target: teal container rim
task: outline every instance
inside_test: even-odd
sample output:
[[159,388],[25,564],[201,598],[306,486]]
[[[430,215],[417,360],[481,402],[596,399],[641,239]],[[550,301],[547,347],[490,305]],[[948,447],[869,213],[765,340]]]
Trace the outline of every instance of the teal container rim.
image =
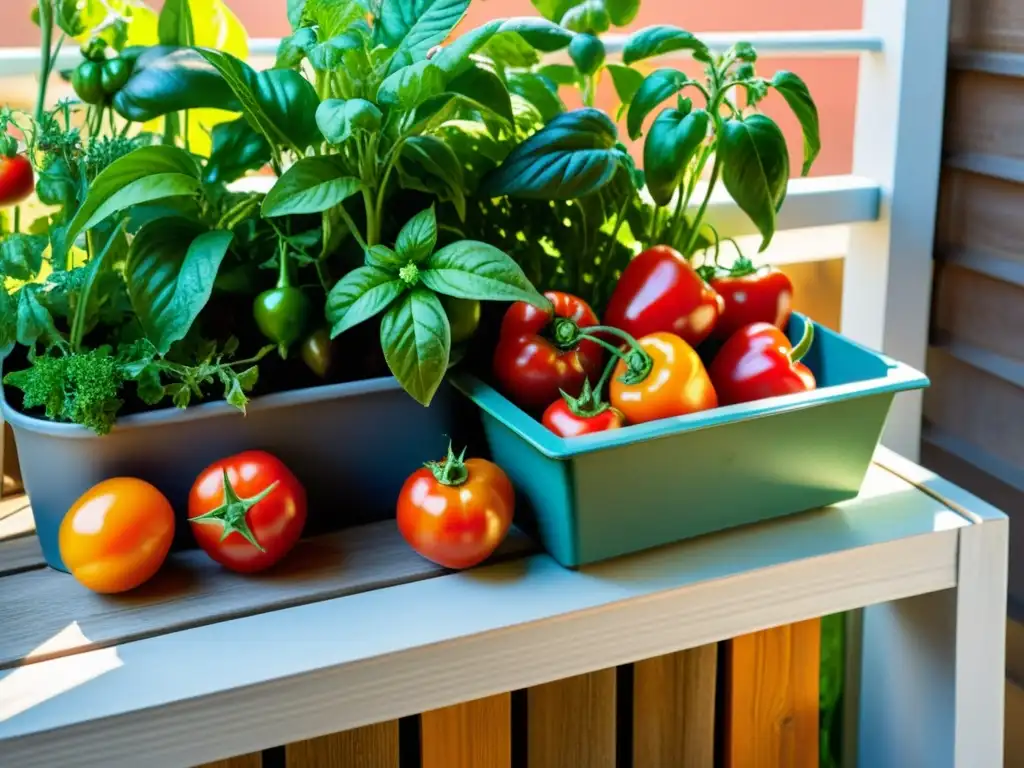
[[[449,375],[449,381],[459,391],[492,417],[514,432],[548,458],[564,460],[587,454],[730,424],[816,407],[820,405],[874,395],[920,389],[929,386],[928,376],[812,321],[815,333],[841,339],[842,343],[858,348],[882,361],[887,367],[886,375],[859,381],[771,399],[721,407],[708,411],[626,427],[617,430],[570,438],[563,438],[553,433],[491,386],[473,374],[461,369]],[[800,323],[809,321],[805,316],[794,313],[793,320]],[[802,332],[802,327],[796,327],[795,332]]]

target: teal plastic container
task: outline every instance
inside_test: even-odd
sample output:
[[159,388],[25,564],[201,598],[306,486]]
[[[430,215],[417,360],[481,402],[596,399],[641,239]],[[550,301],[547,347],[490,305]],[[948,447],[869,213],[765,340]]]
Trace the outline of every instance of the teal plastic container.
[[[813,509],[857,496],[868,469],[895,394],[901,391],[924,388],[930,383],[925,375],[815,324],[815,342],[804,361],[815,375],[820,387],[815,391],[760,401],[569,439],[558,437],[482,380],[465,371],[451,375],[452,384],[480,408],[491,456],[511,477],[517,492],[517,523],[533,529],[549,553],[564,566],[574,567],[717,531]],[[799,339],[807,319],[795,314],[787,331],[791,339]]]

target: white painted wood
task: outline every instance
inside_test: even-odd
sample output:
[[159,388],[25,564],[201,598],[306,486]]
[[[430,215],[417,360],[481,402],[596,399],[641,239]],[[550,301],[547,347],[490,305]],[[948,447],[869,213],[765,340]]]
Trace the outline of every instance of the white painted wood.
[[[195,764],[689,648],[782,623],[953,587],[957,577],[957,546],[967,519],[891,474],[874,467],[865,496],[830,509],[680,544],[574,571],[563,569],[544,555],[464,573],[222,623],[14,669],[0,678],[0,752],[12,766],[137,766],[140,754],[152,768]],[[65,631],[88,633],[88,627],[71,623]]]
[[[853,227],[845,270],[841,330],[855,339],[923,371],[925,361],[931,293],[932,254],[940,168],[950,0],[864,0],[864,30],[884,38],[884,53],[861,56],[853,173],[876,180],[882,188],[882,211],[878,222]],[[922,398],[920,392],[897,395],[883,440],[885,444],[914,459],[918,456]]]

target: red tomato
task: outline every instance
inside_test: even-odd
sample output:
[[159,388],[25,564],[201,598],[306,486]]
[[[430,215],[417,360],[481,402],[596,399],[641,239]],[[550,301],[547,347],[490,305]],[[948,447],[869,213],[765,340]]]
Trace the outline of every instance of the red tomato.
[[781,330],[768,323],[756,323],[742,328],[724,344],[712,362],[709,371],[722,405],[748,402],[766,398],[808,391],[816,388],[816,381],[810,370],[799,361],[813,343],[813,323],[806,320],[804,336],[795,349]]
[[593,391],[587,379],[579,398],[564,395],[545,410],[541,420],[544,426],[561,437],[572,437],[622,428],[625,422],[623,414],[608,404],[601,401],[600,394]]
[[189,518],[196,540],[212,559],[232,570],[244,573],[261,571],[275,564],[289,552],[300,538],[307,516],[306,492],[296,477],[279,459],[263,451],[251,450],[214,462],[202,472],[193,485],[189,499]]
[[59,530],[59,548],[64,565],[78,581],[91,590],[102,593],[119,593],[135,588],[153,576],[164,562],[172,543],[175,527],[174,511],[166,497],[151,484],[136,478],[125,477],[108,479],[94,486],[79,498],[64,517]]
[[511,483],[503,471],[491,462],[476,458],[464,461],[462,456],[456,457],[449,446],[448,456],[442,462],[432,462],[412,474],[403,485],[397,504],[397,521],[400,532],[410,546],[423,557],[446,568],[461,569],[477,565],[491,555],[504,539],[511,524],[514,510],[514,491]]
[[[554,310],[546,312],[522,301],[513,304],[505,314],[493,360],[493,371],[500,388],[516,405],[529,410],[540,410],[558,399],[561,391],[576,397],[581,391],[587,377],[596,378],[601,372],[604,352],[594,341],[576,339],[579,329],[597,325],[598,319],[588,304],[580,298],[561,292],[548,292],[544,294],[551,302]],[[566,340],[560,343],[561,333]]]
[[34,178],[32,166],[27,158],[21,154],[11,156],[0,156],[0,207],[14,206],[22,202],[30,196],[34,189]]
[[623,330],[636,338],[662,332],[673,333],[695,347],[707,338],[712,331],[724,307],[723,300],[699,275],[686,259],[677,251],[669,246],[659,245],[642,252],[627,265],[614,290],[605,313],[605,323]]
[[724,310],[713,331],[715,339],[726,340],[741,328],[756,322],[766,322],[784,330],[791,316],[793,288],[791,281],[784,273],[773,267],[757,270],[744,259],[745,264],[734,267],[729,273],[715,276],[710,281],[711,286],[724,299]]

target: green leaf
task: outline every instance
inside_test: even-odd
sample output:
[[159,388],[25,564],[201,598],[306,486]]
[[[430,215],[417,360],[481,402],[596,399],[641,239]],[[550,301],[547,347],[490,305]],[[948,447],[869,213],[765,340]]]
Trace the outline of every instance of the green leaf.
[[184,219],[164,218],[152,222],[141,229],[132,242],[125,267],[125,278],[131,303],[146,336],[161,354],[166,354],[174,342],[183,339],[210,297],[219,268],[234,236],[229,232],[220,230],[206,231],[194,222]]
[[421,60],[396,71],[385,79],[379,87],[376,96],[378,102],[385,105],[398,107],[404,110],[412,110],[429,98],[444,91],[444,75],[439,68],[427,60]]
[[407,294],[382,317],[380,334],[381,344],[387,364],[400,385],[421,404],[428,405],[442,382],[448,366],[451,342],[450,325],[441,301],[434,293],[423,288],[417,288]]
[[[21,233],[14,233],[0,237],[0,275],[24,281],[32,280],[39,272],[42,266],[43,254],[49,242],[45,235],[33,235]],[[0,276],[0,291],[3,291],[2,280]]]
[[408,285],[397,277],[394,272],[374,266],[363,266],[351,271],[335,284],[327,296],[326,317],[332,326],[331,333],[332,338],[378,314],[389,306],[408,289]]
[[156,46],[144,49],[136,58],[133,73],[126,84],[114,97],[112,105],[119,115],[134,122],[145,122],[177,112],[190,109],[213,108],[236,111],[240,108],[239,102],[221,74],[192,49]]
[[435,212],[433,206],[413,216],[402,229],[398,236],[395,249],[399,257],[406,262],[422,262],[432,254],[437,243],[437,225]]
[[698,109],[686,114],[674,109],[666,109],[658,115],[651,127],[644,145],[644,169],[647,188],[655,202],[662,206],[668,204],[683,180],[689,165],[707,135],[711,117],[706,111]]
[[113,214],[125,211],[133,206],[169,197],[194,195],[200,188],[200,169],[194,158],[184,150],[170,146],[157,145],[140,148],[117,160],[100,173],[92,183],[87,197],[71,222],[63,240],[65,246],[63,254],[54,253],[54,258],[62,258],[80,233],[90,229]]
[[258,381],[259,371],[258,366],[253,366],[242,371],[237,374],[237,380],[244,391],[248,392],[254,389]]
[[691,33],[670,25],[655,25],[637,31],[628,38],[623,48],[622,57],[623,63],[628,65],[641,60],[679,50],[692,50],[698,55],[708,56],[707,46]]
[[358,51],[362,49],[364,44],[364,38],[354,32],[349,32],[329,39],[322,43],[312,46],[307,52],[307,58],[313,69],[319,72],[331,72],[343,66],[346,52],[351,51]]
[[564,16],[566,12],[576,4],[579,0],[531,0],[534,6],[543,17],[551,21],[557,22]]
[[537,50],[532,46],[518,33],[506,32],[507,33],[496,34],[487,41],[480,50],[480,55],[484,56],[502,68],[530,68],[540,63],[540,56]]
[[606,33],[610,26],[610,17],[603,0],[584,0],[569,9],[563,16],[559,22],[562,27],[577,33],[588,33],[594,35]]
[[302,15],[312,26],[316,26],[321,39],[327,40],[347,30],[361,19],[365,19],[369,11],[369,4],[358,0],[306,0]]
[[16,341],[23,346],[31,347],[38,341],[45,342],[59,337],[50,314],[40,302],[37,296],[40,286],[32,284],[23,287],[18,293],[18,298],[16,328]]
[[475,193],[482,178],[504,160],[511,148],[510,143],[496,140],[484,124],[479,122],[466,120],[454,120],[448,122],[437,130],[437,135],[456,155],[459,163],[463,168],[465,188],[470,194]]
[[494,20],[460,36],[438,53],[431,61],[449,75],[457,75],[470,65],[470,56],[479,51],[495,37],[499,35],[517,35],[536,50],[546,53],[556,52],[567,47],[573,38],[573,33],[546,19],[527,17],[517,17],[503,20]]
[[259,133],[242,117],[233,121],[217,124],[211,132],[212,150],[204,172],[205,183],[229,183],[243,176],[247,171],[259,169],[269,163],[271,156],[271,149],[265,138]]
[[50,155],[43,168],[38,174],[36,181],[36,195],[44,205],[66,207],[71,208],[76,204],[79,185],[68,163],[64,158]]
[[422,59],[431,48],[442,43],[463,17],[469,5],[469,0],[383,0],[378,20],[381,42],[401,53],[407,53],[414,61]]
[[634,95],[629,105],[627,116],[627,132],[631,139],[636,140],[642,135],[643,122],[650,113],[665,100],[680,91],[691,81],[685,73],[672,69],[665,68],[656,70],[646,77]]
[[487,243],[469,240],[461,240],[444,247],[431,256],[420,276],[422,283],[433,291],[457,298],[500,301],[524,301],[542,308],[547,308],[551,304],[533,286],[517,263],[503,251]]
[[513,122],[512,106],[508,90],[502,80],[492,71],[476,64],[449,82],[446,91],[456,94],[474,108],[488,112],[501,118],[511,126]]
[[616,92],[623,105],[629,105],[644,81],[643,74],[628,66],[617,64],[607,64],[606,68],[611,77]]
[[195,42],[195,34],[193,26],[192,11],[189,0],[166,0],[158,18],[158,35],[160,44],[172,46],[192,46]]
[[249,400],[237,376],[232,373],[226,373],[224,377],[225,381],[224,398],[226,402],[244,413]]
[[620,163],[615,147],[617,132],[614,123],[601,111],[591,108],[584,108],[559,115],[543,128],[513,150],[501,166],[484,179],[481,192],[488,197],[507,196],[548,200],[570,200],[595,192],[611,181]]
[[547,78],[557,86],[577,86],[580,80],[579,74],[574,66],[570,64],[561,64],[555,63],[542,66],[537,70],[537,73]]
[[361,190],[361,181],[348,175],[343,158],[334,154],[304,158],[295,163],[279,178],[263,201],[262,212],[265,217],[277,217],[286,215],[319,213],[331,209]]
[[197,50],[222,76],[241,105],[243,114],[253,127],[265,136],[271,144],[289,147],[299,152],[318,141],[320,134],[315,122],[315,114],[319,101],[312,84],[296,71],[282,69],[274,69],[259,73],[230,54],[206,48]]
[[604,0],[604,3],[610,17],[612,24],[617,27],[625,26],[631,23],[635,19],[640,7],[640,0]]
[[790,169],[788,151],[783,133],[772,120],[762,114],[755,114],[743,119],[731,119],[725,122],[718,139],[717,149],[722,166],[722,180],[727,190],[737,204],[750,218],[762,235],[761,252],[769,246],[775,230],[776,214],[785,199]]
[[557,85],[545,75],[533,72],[509,72],[508,77],[508,91],[524,98],[536,107],[544,122],[548,122],[558,115],[564,112],[566,108],[558,93]]
[[293,29],[297,29],[302,22],[305,6],[307,0],[287,0],[287,17],[290,24]]
[[466,208],[463,171],[458,158],[447,144],[434,136],[413,136],[407,140],[402,149],[403,168],[423,181],[432,179],[441,182],[440,187],[428,184],[424,190],[437,193],[442,200],[450,200],[456,208],[461,220],[465,218]]
[[322,102],[317,109],[316,116],[317,125],[327,141],[333,144],[341,144],[357,132],[374,133],[380,129],[382,122],[382,113],[373,103],[363,99],[356,98],[347,100],[329,99]]
[[784,98],[797,118],[802,128],[804,146],[802,175],[808,174],[821,149],[820,129],[818,111],[807,86],[801,78],[792,72],[780,71],[775,74],[770,83]]
[[317,35],[315,29],[305,27],[296,30],[292,35],[283,38],[278,46],[275,64],[276,68],[291,68],[299,66],[309,53],[317,44]]
[[393,273],[395,272],[409,260],[402,258],[392,249],[382,244],[375,244],[367,249],[365,253],[365,262],[366,266],[378,268]]

